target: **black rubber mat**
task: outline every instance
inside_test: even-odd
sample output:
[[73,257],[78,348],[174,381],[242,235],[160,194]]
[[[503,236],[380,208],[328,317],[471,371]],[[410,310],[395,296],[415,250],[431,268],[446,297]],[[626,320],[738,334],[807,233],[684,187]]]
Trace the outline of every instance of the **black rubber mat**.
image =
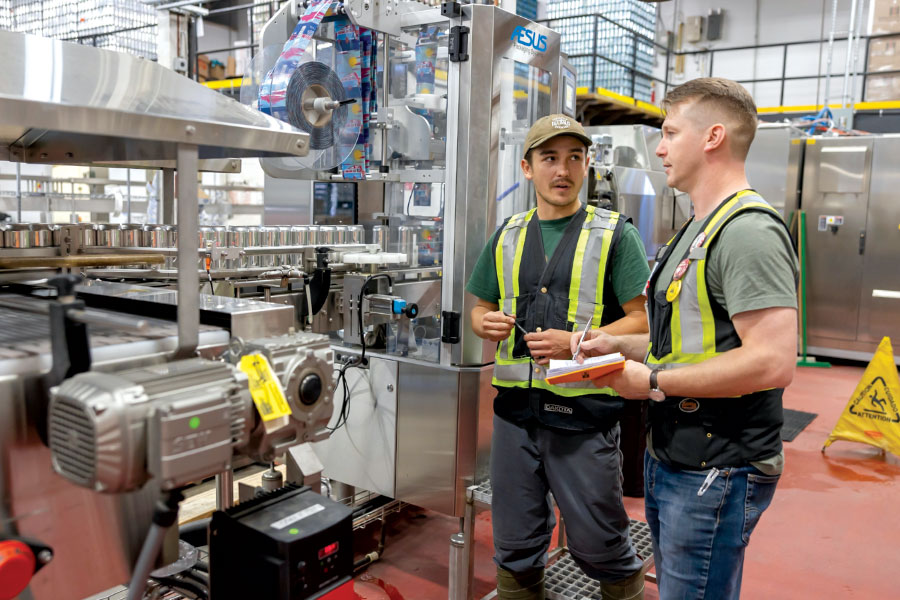
[[812,413],[788,409],[784,409],[784,423],[781,432],[781,437],[783,441],[788,442],[793,441],[799,433],[817,417],[817,413]]

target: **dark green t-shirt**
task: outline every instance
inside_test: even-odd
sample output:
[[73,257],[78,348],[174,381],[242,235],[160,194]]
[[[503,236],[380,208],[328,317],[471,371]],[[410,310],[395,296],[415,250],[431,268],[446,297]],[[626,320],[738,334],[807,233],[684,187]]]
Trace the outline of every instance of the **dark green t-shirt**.
[[[649,268],[646,256],[646,252],[638,231],[631,223],[626,223],[624,227],[613,257],[611,278],[615,295],[621,305],[641,294],[649,276]],[[467,291],[483,300],[496,304],[501,299],[493,251],[494,241],[500,232],[499,228],[492,236],[480,255],[466,287]],[[546,260],[552,255],[574,215],[560,219],[539,221]]]

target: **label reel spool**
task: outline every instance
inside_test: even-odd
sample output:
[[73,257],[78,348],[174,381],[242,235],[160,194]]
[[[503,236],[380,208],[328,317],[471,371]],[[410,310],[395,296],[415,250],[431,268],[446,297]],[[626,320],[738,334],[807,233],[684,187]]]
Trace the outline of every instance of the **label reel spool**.
[[358,86],[348,92],[332,65],[340,58],[332,47],[318,51],[318,60],[314,60],[308,47],[290,73],[275,73],[269,81],[265,80],[281,53],[281,47],[268,46],[252,60],[242,86],[240,100],[244,104],[258,109],[260,87],[265,85],[284,89],[284,109],[273,115],[310,134],[310,153],[304,157],[282,157],[261,159],[264,170],[274,176],[284,177],[286,173],[300,169],[327,170],[343,164],[354,150],[362,129],[362,100]]

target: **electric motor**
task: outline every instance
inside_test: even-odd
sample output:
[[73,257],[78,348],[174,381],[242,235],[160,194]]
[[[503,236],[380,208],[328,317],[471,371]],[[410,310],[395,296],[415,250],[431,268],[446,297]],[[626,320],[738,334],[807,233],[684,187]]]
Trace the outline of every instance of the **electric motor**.
[[89,372],[78,374],[52,389],[48,416],[50,445],[54,469],[72,482],[99,491],[113,493],[136,490],[152,477],[158,478],[162,489],[173,489],[229,468],[235,450],[247,445],[255,419],[246,376],[230,364],[201,359],[189,359],[114,373]]

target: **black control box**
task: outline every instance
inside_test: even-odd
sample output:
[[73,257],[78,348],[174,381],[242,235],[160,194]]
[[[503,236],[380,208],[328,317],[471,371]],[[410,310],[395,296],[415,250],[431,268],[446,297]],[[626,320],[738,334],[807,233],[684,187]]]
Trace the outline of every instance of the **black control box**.
[[351,581],[353,567],[353,552],[352,511],[347,506],[315,493],[307,487],[290,485],[225,511],[217,511],[212,516],[209,535],[210,597],[219,600],[262,598],[269,600],[302,600],[321,597]]

